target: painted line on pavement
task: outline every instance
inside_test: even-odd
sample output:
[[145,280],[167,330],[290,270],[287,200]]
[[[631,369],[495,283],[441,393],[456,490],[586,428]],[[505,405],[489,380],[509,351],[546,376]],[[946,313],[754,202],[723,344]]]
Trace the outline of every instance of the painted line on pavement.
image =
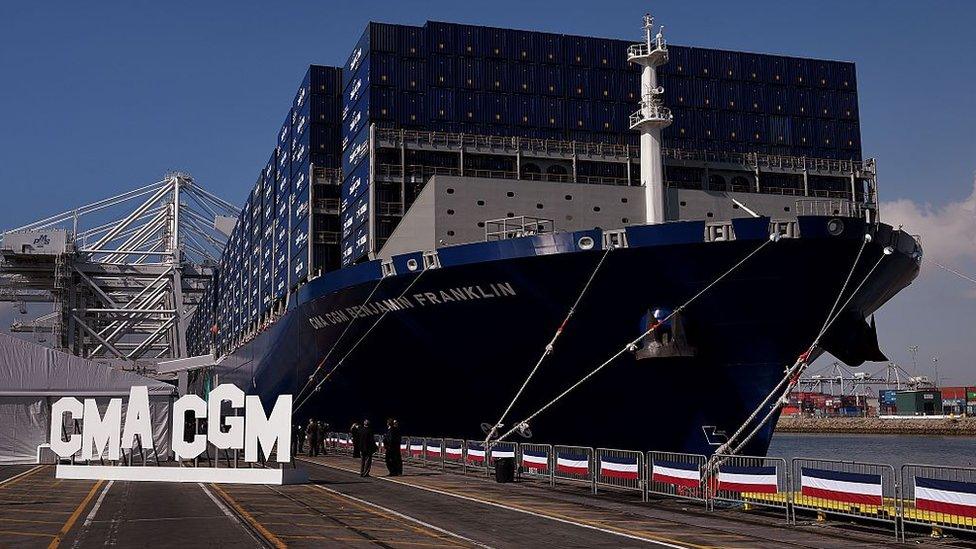
[[44,465],[37,465],[32,468],[22,472],[18,474],[0,481],[0,487],[3,487],[11,485],[41,469],[44,468]]
[[[498,502],[492,500],[482,499],[410,483],[387,477],[372,477],[384,481],[443,495],[530,515],[605,533],[674,549],[687,549],[696,545],[681,545],[675,540],[650,538],[606,528],[592,524],[584,523],[571,518],[565,518],[543,513]],[[334,469],[352,473],[357,473],[354,470],[323,463],[302,459],[305,461]]]
[[54,549],[58,547],[66,534],[73,526],[84,510],[94,497],[99,488],[104,484],[104,480],[99,480],[94,484],[89,492],[75,510],[62,527],[48,546],[48,549]]
[[313,485],[314,487],[347,499],[378,509],[402,519],[415,523],[424,527],[449,536],[462,540],[466,542],[485,549],[489,549],[492,547],[484,544],[462,535],[445,529],[416,518],[372,502],[320,485]]

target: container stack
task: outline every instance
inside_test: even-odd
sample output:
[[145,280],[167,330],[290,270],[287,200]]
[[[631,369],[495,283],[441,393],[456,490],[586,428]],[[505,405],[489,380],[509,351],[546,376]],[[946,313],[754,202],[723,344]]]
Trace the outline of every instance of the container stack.
[[[369,126],[500,136],[636,144],[639,136],[628,129],[629,115],[637,109],[640,68],[627,62],[628,41],[435,22],[427,22],[423,27],[370,23],[345,64],[342,116],[342,262],[346,266],[367,255],[377,227],[385,226],[383,216],[402,216],[402,212],[369,212],[379,200],[369,195],[383,189],[370,189]],[[659,79],[675,121],[663,131],[664,148],[744,153],[749,152],[838,159],[861,159],[854,64],[848,63],[675,46],[669,46],[670,61],[660,68]]]
[[840,159],[861,159],[854,63],[850,63],[687,47],[669,46],[670,61],[660,68],[660,81],[665,91],[666,103],[672,110],[676,122],[664,131],[665,146],[672,148],[774,154]]
[[[194,315],[193,329],[188,331],[188,345],[193,353],[208,353],[213,342],[221,352],[233,347],[283,308],[289,292],[307,279],[310,273],[333,270],[339,267],[338,239],[319,238],[320,243],[313,245],[313,229],[338,231],[338,212],[313,208],[312,195],[338,197],[337,178],[320,177],[328,171],[338,172],[340,157],[340,116],[341,68],[312,65],[308,70],[277,134],[274,149],[247,198],[218,265],[219,276],[208,286],[202,314]],[[334,190],[315,189],[316,183],[329,184],[330,180]]]

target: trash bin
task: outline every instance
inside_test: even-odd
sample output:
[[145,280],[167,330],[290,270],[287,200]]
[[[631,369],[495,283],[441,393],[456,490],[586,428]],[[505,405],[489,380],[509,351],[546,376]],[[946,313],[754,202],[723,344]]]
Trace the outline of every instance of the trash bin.
[[497,483],[510,483],[515,481],[515,459],[510,457],[506,457],[504,458],[499,458],[495,460],[495,478]]

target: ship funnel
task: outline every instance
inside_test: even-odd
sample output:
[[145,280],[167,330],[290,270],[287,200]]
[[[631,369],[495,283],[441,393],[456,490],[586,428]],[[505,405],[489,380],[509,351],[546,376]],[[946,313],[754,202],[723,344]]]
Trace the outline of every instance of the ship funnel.
[[673,119],[671,111],[663,105],[663,88],[657,85],[656,68],[668,61],[668,53],[662,25],[654,33],[654,19],[649,13],[643,17],[644,43],[631,45],[628,49],[628,61],[642,66],[640,101],[638,110],[631,115],[629,122],[630,129],[640,132],[640,171],[641,183],[645,190],[646,223],[659,223],[665,221],[664,200],[665,194],[661,153],[661,130],[671,124]]

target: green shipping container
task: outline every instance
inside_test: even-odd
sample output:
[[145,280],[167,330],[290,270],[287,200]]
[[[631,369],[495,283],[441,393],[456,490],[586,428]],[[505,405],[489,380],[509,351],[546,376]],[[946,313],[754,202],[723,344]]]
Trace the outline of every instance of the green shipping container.
[[896,393],[896,406],[898,415],[916,416],[917,415],[941,415],[943,412],[943,407],[941,391],[935,389],[930,390],[904,391]]

